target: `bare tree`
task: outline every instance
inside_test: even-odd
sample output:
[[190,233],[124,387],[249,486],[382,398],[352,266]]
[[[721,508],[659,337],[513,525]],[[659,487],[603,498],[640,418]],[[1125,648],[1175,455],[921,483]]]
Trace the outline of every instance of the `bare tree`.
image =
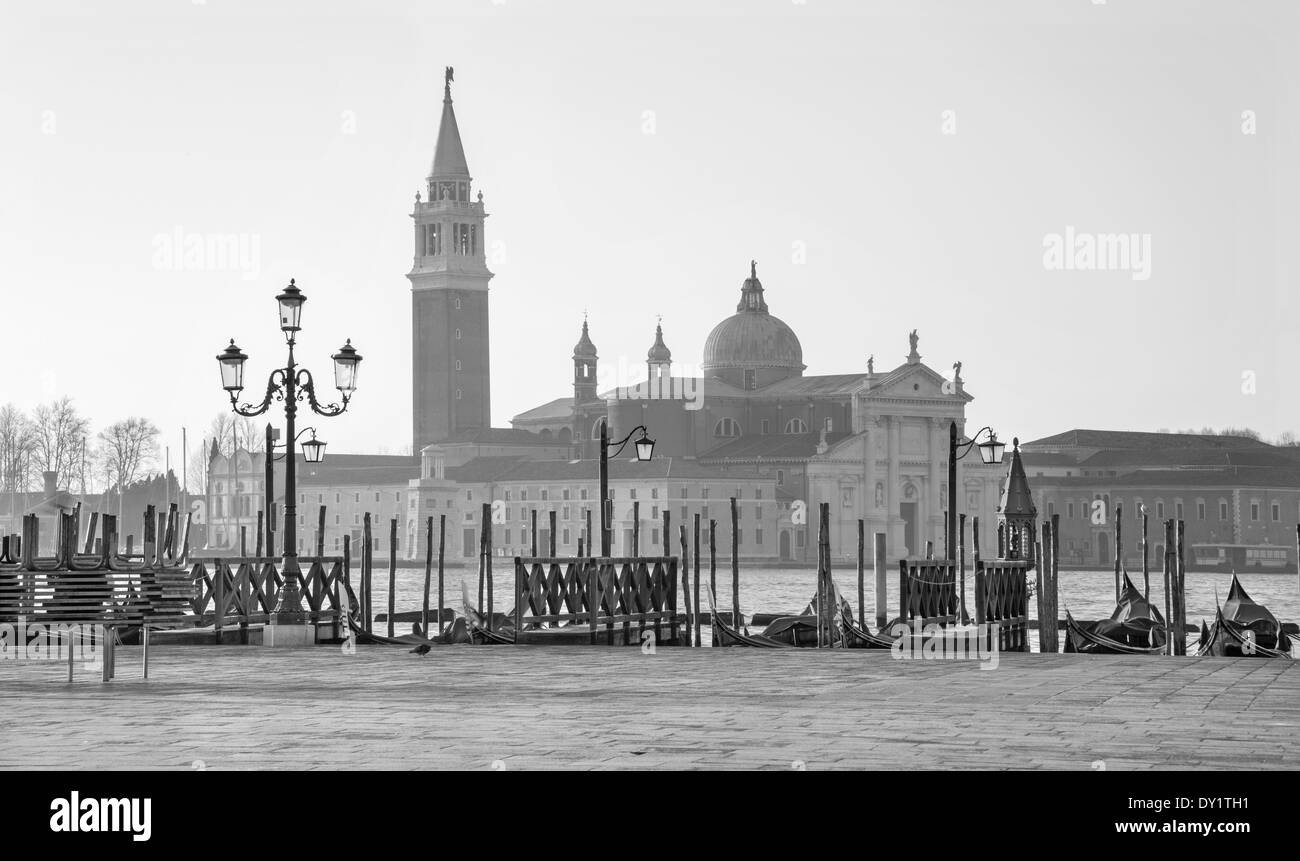
[[99,433],[101,459],[112,482],[117,485],[120,507],[124,488],[133,482],[144,467],[153,463],[157,458],[159,430],[150,420],[140,417],[131,417],[112,424]]
[[29,490],[28,466],[35,448],[35,430],[30,419],[18,408],[11,403],[0,407],[0,490],[9,493]]
[[191,452],[188,462],[185,466],[186,472],[186,478],[191,494],[200,496],[205,495],[207,491],[210,450],[210,440],[205,438],[197,450]]
[[1300,437],[1293,431],[1284,431],[1277,439],[1276,445],[1284,447],[1296,447],[1300,446]]
[[256,419],[238,416],[230,412],[223,412],[214,417],[210,425],[208,437],[217,441],[218,450],[223,456],[230,457],[236,446],[251,453],[263,451],[265,435],[265,422]]
[[89,421],[80,415],[70,398],[64,397],[50,403],[38,406],[34,412],[33,421],[35,436],[34,452],[36,464],[41,470],[56,472],[60,486],[70,486],[72,479],[80,474],[82,445],[89,431]]

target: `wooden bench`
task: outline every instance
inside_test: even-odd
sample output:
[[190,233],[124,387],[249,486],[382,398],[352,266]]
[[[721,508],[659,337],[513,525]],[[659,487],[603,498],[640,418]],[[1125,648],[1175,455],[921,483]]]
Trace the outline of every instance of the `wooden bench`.
[[[147,679],[149,629],[195,625],[196,618],[191,611],[193,588],[187,568],[168,563],[174,538],[175,508],[165,527],[161,517],[155,525],[152,505],[146,513],[144,554],[134,557],[117,554],[116,517],[105,515],[99,553],[77,553],[78,532],[75,515],[61,514],[54,556],[38,557],[40,522],[35,515],[24,516],[22,539],[8,542],[8,549],[21,548],[16,562],[10,553],[0,564],[0,624],[15,626],[15,645],[28,649],[28,635],[43,637],[55,648],[67,647],[70,682],[72,678],[76,651],[72,636],[79,633],[84,656],[87,627],[101,644],[103,681],[114,678],[113,648],[122,632],[138,629],[143,650],[144,675]],[[167,540],[157,542],[158,533],[165,532]]]

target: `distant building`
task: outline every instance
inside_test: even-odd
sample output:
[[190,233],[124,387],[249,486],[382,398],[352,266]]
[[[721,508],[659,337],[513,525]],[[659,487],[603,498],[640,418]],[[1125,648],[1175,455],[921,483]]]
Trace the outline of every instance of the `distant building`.
[[1060,516],[1062,565],[1110,568],[1114,559],[1114,517],[1118,507],[1123,518],[1124,561],[1130,572],[1141,570],[1141,505],[1147,507],[1151,567],[1160,572],[1164,543],[1163,520],[1172,518],[1184,520],[1188,565],[1195,568],[1245,571],[1296,570],[1296,526],[1300,519],[1300,461],[1297,450],[1277,447],[1247,437],[1087,430],[1072,430],[1021,446],[1028,479],[1041,517]]

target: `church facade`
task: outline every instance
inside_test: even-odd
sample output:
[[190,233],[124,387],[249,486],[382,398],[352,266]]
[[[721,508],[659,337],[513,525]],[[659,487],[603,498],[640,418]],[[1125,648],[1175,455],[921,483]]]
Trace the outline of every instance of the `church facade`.
[[817,502],[830,501],[832,553],[841,558],[855,557],[858,518],[869,533],[885,532],[891,557],[922,554],[928,541],[943,553],[944,513],[952,500],[967,515],[980,517],[987,540],[993,525],[1004,468],[962,462],[956,492],[947,486],[948,433],[952,421],[963,431],[969,396],[956,363],[951,380],[921,362],[915,331],[904,363],[877,373],[873,359],[845,373],[808,375],[801,342],[790,326],[773,314],[753,260],[733,312],[718,323],[705,341],[699,375],[677,376],[661,323],[650,338],[644,381],[601,391],[597,337],[585,319],[572,353],[573,375],[567,393],[515,415],[506,429],[491,426],[488,287],[482,193],[475,196],[451,96],[452,75],[448,68],[433,166],[412,213],[415,255],[411,272],[413,344],[413,443],[422,465],[412,479],[406,534],[408,555],[423,547],[428,518],[448,516],[455,528],[455,549],[473,558],[484,501],[510,519],[497,522],[500,551],[524,548],[524,500],[541,504],[540,523],[557,510],[560,552],[575,553],[598,468],[599,422],[607,420],[612,439],[644,424],[656,441],[656,467],[612,466],[615,546],[632,534],[653,535],[662,512],[682,523],[716,520],[720,549],[730,549],[730,497],[739,499],[742,557],[805,562],[816,558]]
[[[942,554],[945,516],[951,492],[947,485],[950,424],[965,430],[965,406],[971,401],[957,364],[950,379],[922,363],[915,331],[904,363],[879,373],[872,357],[863,372],[808,376],[799,337],[771,311],[753,260],[734,313],[716,325],[705,342],[699,377],[673,376],[671,354],[659,325],[647,354],[645,380],[598,393],[599,354],[586,321],[573,352],[573,398],[553,400],[514,417],[513,426],[571,442],[575,458],[595,458],[600,419],[607,418],[614,438],[644,424],[657,442],[656,455],[684,458],[737,474],[748,472],[772,480],[780,514],[770,551],[775,559],[806,561],[815,550],[817,502],[831,501],[831,552],[840,557],[856,556],[857,519],[864,519],[866,533],[885,532],[891,557],[922,554],[928,540]],[[986,466],[973,460],[959,461],[956,503],[968,518],[980,517],[982,539],[991,538],[1006,466]]]

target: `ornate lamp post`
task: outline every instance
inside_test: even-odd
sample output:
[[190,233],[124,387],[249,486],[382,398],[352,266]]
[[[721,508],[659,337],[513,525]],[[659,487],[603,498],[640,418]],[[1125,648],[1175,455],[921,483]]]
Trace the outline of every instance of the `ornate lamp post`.
[[980,435],[987,431],[990,437],[983,442],[978,443],[982,462],[987,465],[1002,463],[1006,445],[998,440],[995,432],[989,427],[984,427],[968,440],[959,443],[957,425],[955,421],[950,424],[950,437],[948,471],[949,504],[947,513],[949,542],[948,555],[954,557],[953,550],[957,543],[956,526],[957,518],[956,509],[957,489],[956,462],[965,457],[975,445]]
[[[272,619],[273,623],[292,624],[302,620],[299,584],[300,568],[297,560],[295,422],[297,403],[305,398],[313,411],[322,416],[336,416],[345,412],[356,386],[357,369],[362,358],[349,341],[333,355],[335,384],[341,395],[341,403],[324,405],[318,401],[311,372],[304,368],[298,368],[294,356],[296,334],[300,329],[301,313],[306,297],[292,281],[276,298],[280,317],[280,326],[286,337],[288,356],[286,366],[271,371],[263,401],[257,405],[237,402],[243,387],[243,366],[248,357],[232,342],[217,358],[220,363],[222,386],[229,394],[233,411],[240,416],[253,417],[266,412],[275,400],[283,401],[286,419],[284,532],[282,573],[284,582]],[[314,428],[311,439],[301,445],[307,462],[321,462],[326,443],[316,440]]]
[[[982,434],[987,431],[989,436],[986,441],[978,443],[982,462],[987,465],[1002,463],[1006,445],[998,440],[995,432],[987,425],[966,441],[959,443],[957,425],[954,420],[950,425],[950,436],[948,470],[948,483],[949,493],[947,517],[948,544],[947,553],[950,558],[955,559],[958,539],[957,532],[957,461],[966,456]],[[963,622],[968,618],[964,602],[965,590],[963,581],[960,599],[960,611]]]
[[612,455],[617,458],[635,433],[639,430],[641,435],[635,442],[637,460],[641,462],[649,462],[652,458],[655,441],[648,437],[647,430],[643,424],[633,429],[621,441],[610,443],[608,436],[607,421],[602,417],[600,427],[600,458],[599,469],[601,510],[600,517],[601,539],[601,555],[607,558],[610,554],[610,524],[608,490],[608,471],[609,449],[611,445],[618,447]]

